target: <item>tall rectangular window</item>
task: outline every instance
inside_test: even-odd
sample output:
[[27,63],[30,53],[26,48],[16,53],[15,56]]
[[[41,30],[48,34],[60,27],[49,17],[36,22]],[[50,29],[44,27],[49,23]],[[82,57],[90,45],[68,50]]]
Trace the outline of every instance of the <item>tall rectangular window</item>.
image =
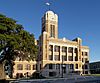
[[75,56],[75,61],[78,61],[78,56]]
[[50,25],[50,37],[54,37],[55,39],[55,25]]
[[88,69],[88,65],[85,65],[85,69]]
[[85,52],[85,56],[89,55],[87,54],[89,53]]
[[68,56],[68,60],[71,61],[73,61],[73,56]]
[[76,64],[76,69],[78,69],[78,64]]
[[54,59],[55,57],[55,61],[59,61],[60,60],[60,56],[59,55],[55,55]]
[[62,47],[62,52],[67,52],[67,47],[62,46],[64,47]]
[[73,48],[71,47],[69,47],[68,50],[69,53],[73,53]]
[[36,65],[33,65],[33,70],[36,70]]
[[30,64],[26,64],[25,70],[26,69],[27,70],[31,70],[31,65]]
[[84,62],[84,58],[82,58],[82,62]]
[[66,55],[62,55],[62,59],[63,61],[67,61],[67,56]]
[[53,55],[49,55],[49,60],[53,60]]
[[23,70],[23,65],[22,64],[18,64],[17,66],[17,70]]
[[53,45],[49,45],[49,51],[53,51]]
[[60,69],[60,64],[56,64],[56,69]]
[[53,25],[53,36],[55,39],[55,25]]
[[75,48],[74,51],[74,53],[77,53],[77,48]]
[[60,50],[60,46],[55,45],[54,48],[55,52],[59,52]]
[[69,69],[74,69],[74,65],[73,64],[69,64]]
[[53,69],[53,64],[49,64],[49,69]]
[[85,63],[89,63],[89,62],[88,58],[85,58]]

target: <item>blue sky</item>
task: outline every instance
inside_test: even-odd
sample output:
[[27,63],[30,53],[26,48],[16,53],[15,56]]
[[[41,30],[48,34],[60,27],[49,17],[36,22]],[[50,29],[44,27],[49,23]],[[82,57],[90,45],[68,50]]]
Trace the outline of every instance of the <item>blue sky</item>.
[[46,2],[50,2],[51,4],[51,5],[50,9],[54,11],[59,17],[59,38],[61,38],[66,37],[66,38],[71,40],[77,37],[79,37],[83,39],[83,45],[88,45],[90,48],[90,62],[96,61],[100,61],[100,41],[100,6],[100,0],[0,0],[0,13],[5,14],[5,15],[14,19],[18,21],[18,23],[22,24],[24,26],[25,30],[29,31],[30,33],[34,33],[36,39],[38,39],[39,36],[41,32],[41,18],[43,15],[48,9],[48,8],[45,4]]

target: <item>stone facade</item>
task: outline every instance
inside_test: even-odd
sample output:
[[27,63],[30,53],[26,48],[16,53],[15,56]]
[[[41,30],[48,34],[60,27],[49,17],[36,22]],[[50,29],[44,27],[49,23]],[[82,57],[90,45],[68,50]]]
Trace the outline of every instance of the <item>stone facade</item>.
[[76,38],[73,40],[72,41],[65,38],[61,39],[58,38],[58,18],[57,14],[56,14],[52,11],[47,11],[42,18],[42,29],[41,34],[39,38],[39,47],[38,64],[38,68],[37,72],[38,70],[42,76],[47,77],[63,77],[61,76],[65,77],[69,74],[89,74],[89,47],[87,46],[82,46],[82,39],[80,38]]
[[15,64],[13,68],[14,69],[13,72],[13,78],[18,78],[30,76],[35,72],[36,72],[36,68],[37,64],[36,66],[37,62],[35,61],[24,61],[26,60],[22,61],[16,60],[14,62]]

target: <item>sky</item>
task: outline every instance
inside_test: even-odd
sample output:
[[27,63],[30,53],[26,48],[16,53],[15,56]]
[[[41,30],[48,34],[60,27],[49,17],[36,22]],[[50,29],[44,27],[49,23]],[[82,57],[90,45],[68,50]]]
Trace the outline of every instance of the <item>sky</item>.
[[59,34],[59,38],[67,37],[65,38],[71,40],[72,40],[78,37],[82,38],[83,43],[82,44],[82,45],[87,46],[89,46],[90,50],[90,62],[93,62],[100,61],[100,0],[0,0],[0,13],[5,15],[16,20],[18,24],[22,24],[27,31],[34,34],[36,39],[38,39],[38,38],[41,33],[41,18],[48,9],[49,8],[45,3],[49,2],[51,4],[50,6],[50,10],[51,10],[58,15],[59,19],[58,30]]

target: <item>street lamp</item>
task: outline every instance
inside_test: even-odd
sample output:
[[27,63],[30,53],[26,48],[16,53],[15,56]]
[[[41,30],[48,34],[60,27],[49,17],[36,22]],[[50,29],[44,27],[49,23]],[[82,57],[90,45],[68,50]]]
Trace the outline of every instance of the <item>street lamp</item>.
[[61,76],[63,79],[63,55],[62,58],[62,76]]

